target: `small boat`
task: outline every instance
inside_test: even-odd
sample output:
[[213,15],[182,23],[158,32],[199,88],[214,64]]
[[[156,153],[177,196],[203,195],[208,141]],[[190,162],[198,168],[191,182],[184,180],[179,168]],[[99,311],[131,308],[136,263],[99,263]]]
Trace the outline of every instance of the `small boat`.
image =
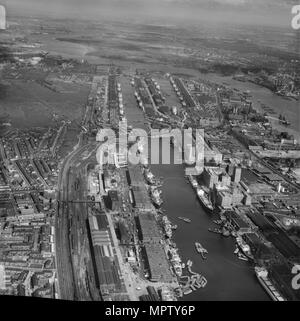
[[199,254],[201,254],[202,258],[205,259],[206,259],[205,253],[206,254],[208,254],[208,251],[198,242],[196,242],[195,245],[196,249]]
[[163,201],[161,197],[161,191],[159,191],[155,186],[153,189],[152,187],[150,191],[151,199],[154,205],[158,208],[162,205]]
[[194,286],[198,289],[200,289],[202,286],[197,280],[194,284]]
[[207,284],[207,280],[203,275],[200,280],[200,284],[203,289]]
[[197,289],[194,284],[191,284],[190,287],[193,291],[196,291]]
[[231,236],[235,237],[236,238],[238,234],[237,233],[234,229],[232,232],[231,230]]
[[179,217],[177,218],[187,223],[191,223],[191,220],[187,218],[183,217]]
[[222,235],[225,237],[229,237],[231,235],[230,231],[225,228],[223,228],[222,231]]
[[190,289],[186,289],[188,290],[184,290],[183,293],[185,295],[191,294],[193,291]]
[[213,220],[213,223],[217,225],[219,225],[223,224],[223,221],[221,220]]
[[216,228],[209,228],[208,231],[214,233],[218,234],[222,234],[222,231],[220,229]]
[[238,259],[245,261],[249,261],[249,259],[243,254],[239,252],[238,253]]
[[191,260],[188,260],[186,264],[187,267],[191,267],[193,263]]

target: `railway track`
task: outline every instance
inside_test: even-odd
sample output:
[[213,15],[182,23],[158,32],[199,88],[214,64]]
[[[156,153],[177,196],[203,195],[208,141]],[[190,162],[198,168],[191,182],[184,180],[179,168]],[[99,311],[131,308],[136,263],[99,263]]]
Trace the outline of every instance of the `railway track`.
[[73,161],[89,146],[87,145],[80,147],[80,141],[75,149],[64,162],[61,169],[58,185],[58,212],[55,220],[56,240],[56,255],[57,269],[59,288],[59,298],[66,300],[76,300],[76,295],[73,270],[69,237],[69,213],[68,198],[68,178],[69,170]]
[[82,142],[81,139],[73,152],[66,158],[61,168],[58,185],[58,196],[57,200],[58,204],[58,212],[55,220],[56,238],[56,256],[59,291],[59,298],[66,300],[77,300],[81,297],[78,289],[78,285],[76,282],[74,265],[72,258],[72,252],[70,236],[71,228],[70,222],[72,213],[70,208],[78,204],[84,205],[85,201],[74,202],[74,198],[70,189],[70,169],[80,158],[86,150],[95,149],[96,145],[92,143],[81,146]]

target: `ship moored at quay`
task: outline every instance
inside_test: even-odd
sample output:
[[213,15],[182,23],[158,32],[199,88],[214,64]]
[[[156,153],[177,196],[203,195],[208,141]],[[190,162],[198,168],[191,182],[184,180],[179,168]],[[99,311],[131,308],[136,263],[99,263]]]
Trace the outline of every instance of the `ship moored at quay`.
[[210,199],[209,192],[209,190],[203,186],[200,186],[197,181],[195,177],[191,175],[188,175],[188,179],[196,193],[198,199],[204,210],[210,213],[213,213],[214,209],[214,207]]
[[255,267],[255,273],[257,278],[259,282],[274,302],[275,301],[286,301],[286,300],[277,290],[268,276],[268,271],[265,269],[261,267]]

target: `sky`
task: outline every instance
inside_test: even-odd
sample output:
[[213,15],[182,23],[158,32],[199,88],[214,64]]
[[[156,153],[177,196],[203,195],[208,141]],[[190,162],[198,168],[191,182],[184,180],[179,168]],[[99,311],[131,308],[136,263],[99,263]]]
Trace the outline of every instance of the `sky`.
[[193,21],[199,19],[206,19],[218,22],[227,21],[234,21],[244,23],[280,25],[289,25],[292,18],[291,11],[292,6],[296,4],[300,4],[300,0],[49,0],[0,0],[0,4],[5,4],[9,15],[39,15],[74,18],[95,19],[104,18],[121,19],[142,18],[150,18]]

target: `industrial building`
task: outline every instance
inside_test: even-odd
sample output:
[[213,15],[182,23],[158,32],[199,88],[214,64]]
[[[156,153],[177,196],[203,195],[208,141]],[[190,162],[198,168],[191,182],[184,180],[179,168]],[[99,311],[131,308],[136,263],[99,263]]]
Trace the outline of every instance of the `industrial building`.
[[110,190],[109,192],[108,190],[107,204],[110,210],[114,211],[114,212],[119,210],[120,208],[120,202],[118,194],[118,192],[114,190]]
[[118,268],[119,270],[117,259],[113,251],[112,242],[108,226],[108,222],[105,215],[89,215],[88,222],[88,228],[90,244],[90,248],[92,256],[96,285],[99,288],[102,295],[106,293],[112,292],[116,293],[122,291],[122,284],[119,273]]
[[148,192],[145,186],[135,186],[137,187],[132,187],[131,193],[132,193],[133,202],[133,206],[140,211],[144,212],[148,212],[152,210],[153,206],[151,202],[149,197]]
[[145,214],[140,214],[137,219],[140,237],[141,241],[144,243],[157,243],[161,240],[162,236],[159,230],[155,216],[153,213],[143,213]]
[[127,175],[128,184],[132,186],[144,186],[144,179],[141,168],[138,166],[131,166],[127,168],[129,169],[128,170],[129,176]]
[[169,263],[167,259],[166,254],[162,246],[163,245],[157,244],[146,244],[144,247],[147,260],[147,266],[149,269],[150,276],[150,280],[153,282],[172,282],[173,278],[171,272]]
[[206,167],[203,172],[202,174],[202,178],[204,182],[205,186],[211,189],[219,182],[219,178],[223,173],[224,175],[224,169],[220,168]]

